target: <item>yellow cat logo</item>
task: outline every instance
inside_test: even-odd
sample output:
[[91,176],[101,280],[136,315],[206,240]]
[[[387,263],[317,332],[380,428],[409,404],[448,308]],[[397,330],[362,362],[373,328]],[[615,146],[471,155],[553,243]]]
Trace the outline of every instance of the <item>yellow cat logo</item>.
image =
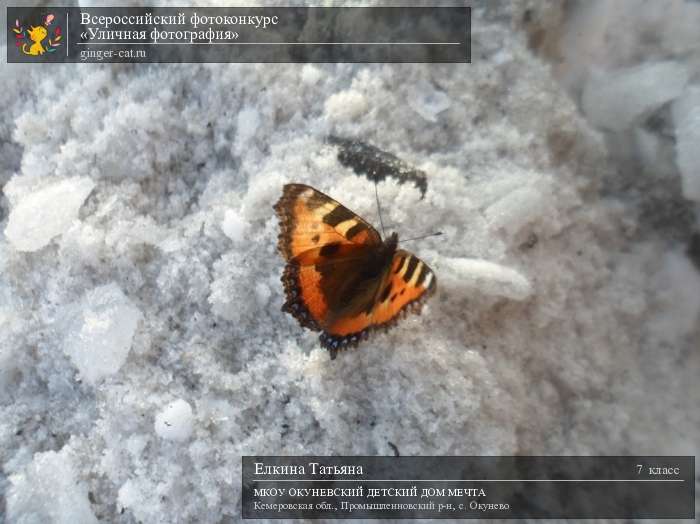
[[44,54],[45,50],[41,42],[48,36],[48,30],[42,26],[36,26],[27,31],[27,34],[33,43],[27,51],[28,44],[24,43],[22,47],[22,53],[29,55],[39,55]]
[[19,19],[16,20],[15,25],[12,29],[15,34],[16,40],[16,46],[23,54],[31,56],[40,56],[46,53],[53,53],[61,44],[62,35],[60,26],[56,26],[51,36],[50,33],[50,26],[55,17],[52,13],[43,18],[41,24],[37,26],[30,26],[25,30],[20,23]]

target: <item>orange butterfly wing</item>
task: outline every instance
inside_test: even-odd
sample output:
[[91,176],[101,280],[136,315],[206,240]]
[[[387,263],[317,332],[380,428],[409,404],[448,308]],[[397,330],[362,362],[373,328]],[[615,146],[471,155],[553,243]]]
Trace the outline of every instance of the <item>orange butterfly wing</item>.
[[288,261],[306,251],[330,244],[337,243],[346,244],[381,245],[381,238],[378,232],[363,219],[328,196],[307,185],[299,184],[286,184],[283,189],[283,194],[274,207],[279,218],[281,231],[278,238],[278,248]]
[[394,255],[373,301],[373,305],[370,311],[363,311],[359,316],[340,318],[325,330],[328,336],[322,337],[332,344],[333,339],[341,339],[341,346],[344,338],[353,338],[358,333],[375,328],[390,328],[405,313],[410,311],[419,312],[423,301],[435,291],[437,282],[433,272],[424,262],[409,252],[402,250],[397,250]]
[[399,314],[410,309],[419,312],[423,300],[428,297],[435,291],[437,282],[434,272],[421,260],[409,252],[402,250],[397,250],[392,260],[391,271],[383,286],[381,293],[373,311],[372,318],[375,325],[386,325],[396,320]]
[[368,248],[348,243],[346,244],[330,244],[304,252],[289,261],[285,268],[282,278],[287,299],[282,309],[291,314],[305,327],[316,331],[329,329],[334,318],[338,316],[339,305],[345,296],[357,294],[355,290],[347,289],[353,282],[344,278],[366,260]]
[[330,351],[333,359],[338,349],[358,344],[373,328],[392,326],[403,312],[414,309],[435,289],[436,280],[432,271],[420,259],[405,251],[396,249],[397,237],[393,236],[383,243],[377,231],[363,219],[326,195],[308,186],[300,184],[289,184],[284,187],[283,195],[274,207],[280,220],[279,250],[288,262],[282,278],[287,299],[282,309],[293,315],[304,327],[321,332],[320,343]]

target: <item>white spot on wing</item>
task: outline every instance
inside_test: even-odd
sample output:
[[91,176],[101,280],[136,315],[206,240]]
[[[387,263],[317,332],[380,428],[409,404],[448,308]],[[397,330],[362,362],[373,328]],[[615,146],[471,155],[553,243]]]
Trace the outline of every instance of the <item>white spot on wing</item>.
[[399,270],[398,275],[402,279],[408,267],[409,259],[412,257],[408,256],[403,258],[403,260]]
[[358,223],[356,219],[353,218],[340,223],[336,226],[335,225],[335,229],[341,233],[341,234],[346,235],[348,230],[350,229]]

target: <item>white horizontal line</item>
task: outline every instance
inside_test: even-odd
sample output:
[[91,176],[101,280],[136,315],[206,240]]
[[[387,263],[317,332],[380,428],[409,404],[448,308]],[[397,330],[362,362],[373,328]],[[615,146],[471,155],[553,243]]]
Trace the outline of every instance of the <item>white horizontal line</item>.
[[78,45],[465,45],[461,42],[280,42],[185,42],[78,42]]
[[277,480],[267,479],[254,479],[253,482],[685,482],[685,479],[429,479],[418,479],[414,480],[396,479],[281,479]]

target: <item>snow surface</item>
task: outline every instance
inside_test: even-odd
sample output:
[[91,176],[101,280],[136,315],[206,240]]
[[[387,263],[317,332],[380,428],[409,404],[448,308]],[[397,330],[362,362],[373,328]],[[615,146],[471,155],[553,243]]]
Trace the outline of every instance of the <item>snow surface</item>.
[[[677,33],[665,21],[657,38],[644,42],[649,20],[620,33],[633,43],[646,42],[635,55],[633,44],[576,55],[574,44],[604,46],[606,39],[571,38],[601,31],[595,13],[610,14],[612,2],[591,2],[565,13],[560,2],[489,2],[473,10],[472,65],[306,64],[64,65],[50,69],[0,64],[0,102],[7,109],[0,124],[0,323],[0,512],[10,522],[173,522],[223,522],[239,520],[241,454],[392,454],[394,444],[403,455],[462,454],[698,454],[700,411],[697,281],[698,262],[688,259],[686,243],[700,216],[683,195],[675,145],[674,100],[698,84],[696,4],[664,1],[664,8],[618,8],[614,13],[656,18],[688,10]],[[389,178],[378,186],[386,225],[404,238],[439,231],[445,234],[405,245],[436,270],[437,291],[421,312],[332,361],[312,334],[281,311],[283,263],[275,247],[279,226],[271,208],[286,182],[310,183],[377,224],[373,185],[340,164],[328,135],[359,139],[399,156],[429,174],[427,195]],[[611,72],[668,63],[679,72],[673,88],[653,80],[603,135],[593,128],[600,110],[592,97],[580,112],[580,89],[601,55],[594,68]],[[679,137],[698,136],[684,122]]]

